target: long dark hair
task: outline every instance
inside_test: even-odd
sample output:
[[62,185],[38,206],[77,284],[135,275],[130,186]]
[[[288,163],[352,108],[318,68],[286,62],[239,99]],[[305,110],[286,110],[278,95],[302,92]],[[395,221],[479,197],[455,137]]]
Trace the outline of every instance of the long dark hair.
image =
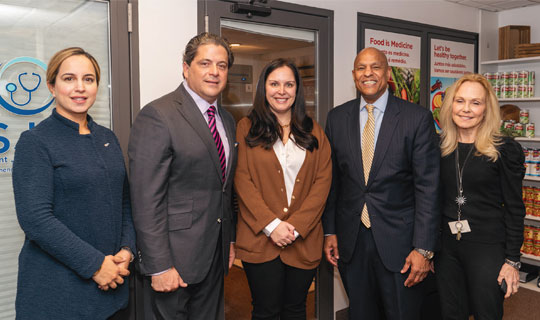
[[304,89],[298,69],[292,61],[279,58],[268,63],[261,73],[258,82],[252,110],[247,117],[251,120],[251,127],[248,134],[245,139],[248,146],[253,148],[260,145],[266,149],[270,149],[277,140],[279,138],[283,139],[283,131],[275,115],[271,110],[266,97],[266,91],[265,84],[270,73],[279,68],[284,66],[290,68],[294,75],[297,86],[296,91],[296,97],[291,109],[291,114],[290,131],[294,138],[294,142],[299,146],[307,150],[312,151],[318,148],[318,139],[311,133],[313,128],[313,120],[306,114],[305,107]]

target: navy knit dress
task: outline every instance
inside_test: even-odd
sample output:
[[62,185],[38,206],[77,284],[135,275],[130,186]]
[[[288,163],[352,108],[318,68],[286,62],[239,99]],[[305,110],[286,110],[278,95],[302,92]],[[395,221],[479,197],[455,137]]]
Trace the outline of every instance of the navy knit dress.
[[85,135],[79,134],[79,125],[59,115],[55,109],[50,116],[33,129],[23,132],[17,144],[13,169],[13,183],[17,216],[26,237],[20,254],[16,302],[17,319],[78,319],[105,319],[127,305],[129,288],[127,281],[114,290],[102,291],[92,279],[93,274],[99,269],[106,255],[114,255],[124,246],[130,247],[135,253],[135,234],[131,217],[128,183],[121,149],[113,132],[97,124],[88,115],[88,127],[92,133]]

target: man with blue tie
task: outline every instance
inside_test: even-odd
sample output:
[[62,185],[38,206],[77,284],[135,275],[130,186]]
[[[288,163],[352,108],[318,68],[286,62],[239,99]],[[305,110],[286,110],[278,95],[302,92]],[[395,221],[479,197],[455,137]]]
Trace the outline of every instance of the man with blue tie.
[[235,223],[232,207],[232,179],[236,167],[235,121],[229,113],[217,104],[218,97],[227,84],[227,73],[233,62],[234,58],[227,42],[219,36],[203,33],[189,40],[183,58],[183,73],[185,80],[176,90],[146,105],[139,114],[132,128],[129,145],[131,197],[141,272],[146,276],[144,280],[144,294],[151,302],[145,305],[145,319],[206,320],[224,318],[223,292],[224,288],[224,275],[232,265],[234,259]]
[[359,52],[354,62],[353,78],[360,97],[337,107],[329,113],[326,126],[326,132],[332,147],[333,181],[323,218],[325,237],[324,249],[327,260],[339,269],[349,300],[349,319],[419,319],[423,292],[422,280],[427,276],[436,242],[440,218],[438,203],[439,167],[440,152],[431,114],[427,109],[395,97],[387,91],[391,72],[386,57],[382,52],[374,48],[367,48]]

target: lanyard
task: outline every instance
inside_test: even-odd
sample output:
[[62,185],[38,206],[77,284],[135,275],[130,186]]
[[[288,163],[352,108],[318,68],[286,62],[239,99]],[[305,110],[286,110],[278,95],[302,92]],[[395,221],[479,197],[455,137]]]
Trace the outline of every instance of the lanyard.
[[455,162],[456,173],[457,187],[457,196],[455,200],[458,206],[457,215],[457,220],[456,227],[458,228],[459,232],[463,226],[461,222],[461,213],[462,215],[461,207],[465,204],[467,199],[463,194],[463,172],[466,164],[474,148],[474,145],[471,146],[467,155],[465,159],[462,167],[460,169],[459,158],[459,144],[456,149]]

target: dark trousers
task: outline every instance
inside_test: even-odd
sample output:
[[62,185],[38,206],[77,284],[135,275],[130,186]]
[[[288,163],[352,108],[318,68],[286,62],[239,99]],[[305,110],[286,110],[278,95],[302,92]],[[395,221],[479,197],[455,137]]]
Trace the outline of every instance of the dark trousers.
[[500,289],[497,280],[499,272],[504,262],[505,256],[503,244],[489,244],[461,241],[447,235],[442,235],[442,251],[436,256],[435,265],[436,278],[441,301],[442,314],[444,319],[469,319],[469,314],[473,314],[475,320],[491,319],[490,320],[502,319],[504,295]]
[[221,239],[219,239],[210,270],[203,281],[199,283],[189,283],[186,288],[179,287],[175,292],[156,292],[151,287],[151,277],[145,277],[144,284],[144,293],[149,299],[145,305],[145,320],[219,320],[224,319],[224,280],[222,256],[221,243]]
[[315,275],[316,269],[306,270],[293,267],[285,264],[278,258],[268,262],[257,264],[243,262],[244,269],[247,277],[251,293],[253,310],[252,311],[252,320],[274,319],[285,320],[306,320],[306,299],[309,288]]
[[374,320],[385,319],[390,320],[405,319],[416,320],[420,319],[420,309],[423,297],[423,291],[424,283],[420,283],[410,288],[405,287],[404,283],[408,275],[390,271],[383,264],[379,255],[370,229],[365,228],[362,223],[359,231],[352,259],[346,263],[339,261],[338,266],[343,283],[349,299],[349,320]]

